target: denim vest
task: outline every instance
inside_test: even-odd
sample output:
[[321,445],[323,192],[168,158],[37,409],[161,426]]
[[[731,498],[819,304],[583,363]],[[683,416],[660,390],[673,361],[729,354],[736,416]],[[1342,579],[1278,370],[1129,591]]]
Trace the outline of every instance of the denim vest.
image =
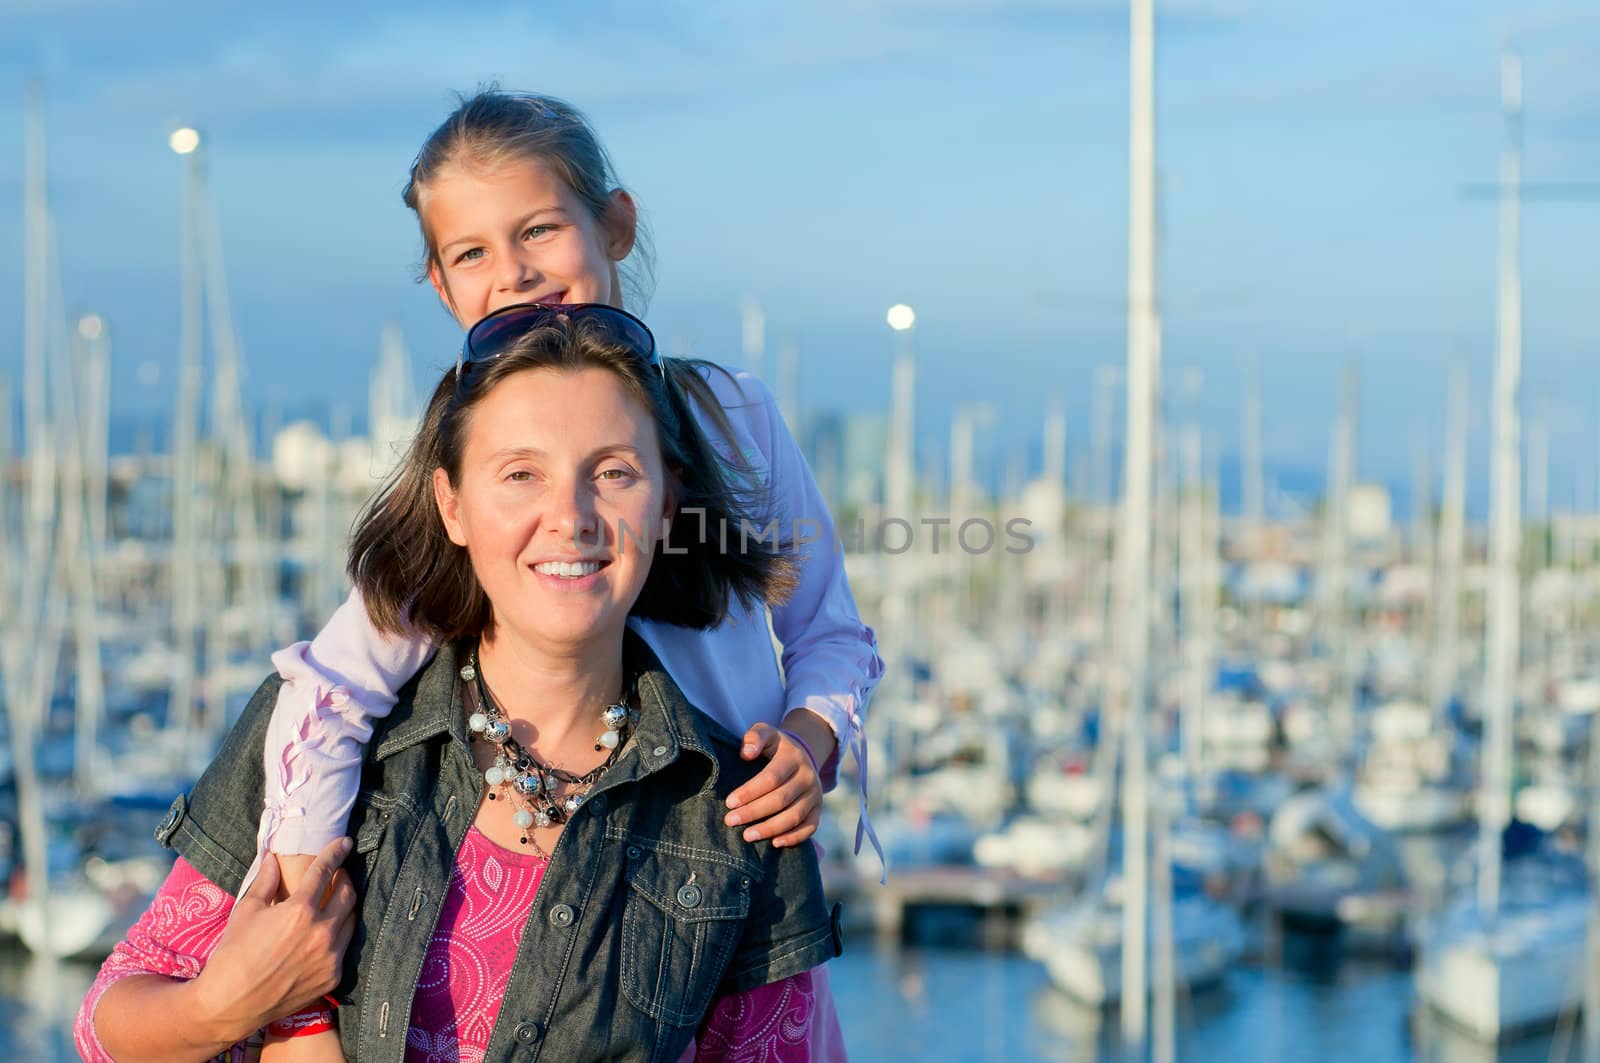
[[[826,907],[813,845],[774,849],[769,842],[748,843],[722,821],[725,797],[761,767],[740,759],[738,738],[691,706],[642,640],[630,632],[624,647],[629,669],[639,675],[640,718],[623,751],[561,833],[530,910],[485,1059],[489,1061],[677,1061],[717,995],[760,986],[818,966],[841,951],[838,910]],[[401,692],[391,716],[376,723],[349,829],[357,844],[345,864],[362,899],[340,986],[338,1022],[345,1056],[364,1061],[402,1061],[415,989],[460,845],[476,814],[485,783],[470,754],[457,674],[461,647],[446,646]],[[273,676],[257,691],[213,763],[187,796],[178,797],[157,834],[215,884],[235,893],[252,858],[263,796],[263,737],[282,680]]]

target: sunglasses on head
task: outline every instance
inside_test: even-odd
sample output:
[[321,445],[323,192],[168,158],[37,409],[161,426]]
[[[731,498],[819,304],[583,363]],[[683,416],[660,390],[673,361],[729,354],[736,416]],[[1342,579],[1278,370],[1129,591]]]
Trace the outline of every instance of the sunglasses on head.
[[629,313],[609,305],[596,303],[556,304],[522,303],[504,307],[481,319],[468,330],[458,357],[456,373],[459,386],[473,367],[488,364],[509,352],[519,340],[535,329],[565,321],[575,324],[580,321],[597,330],[604,339],[628,348],[646,364],[655,368],[666,383],[665,368],[657,352],[653,335],[643,322]]

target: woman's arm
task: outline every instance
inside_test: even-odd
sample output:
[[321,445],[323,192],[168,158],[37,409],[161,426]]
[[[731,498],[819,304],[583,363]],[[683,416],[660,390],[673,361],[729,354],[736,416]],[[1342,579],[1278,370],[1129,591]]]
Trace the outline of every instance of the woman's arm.
[[74,1029],[84,1059],[122,1063],[209,1059],[276,1019],[333,988],[353,926],[355,893],[347,878],[333,875],[350,844],[342,838],[319,855],[298,891],[285,901],[270,903],[279,883],[276,860],[266,860],[255,884],[237,902],[180,858],[152,904],[107,961],[80,1010]]

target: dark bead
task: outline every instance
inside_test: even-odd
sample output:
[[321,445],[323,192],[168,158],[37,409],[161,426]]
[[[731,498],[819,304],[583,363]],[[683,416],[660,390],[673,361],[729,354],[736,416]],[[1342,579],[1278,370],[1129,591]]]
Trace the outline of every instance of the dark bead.
[[491,791],[488,795],[488,800],[496,800],[496,794]]
[[525,836],[520,838],[520,842],[523,844],[527,844],[529,839]]

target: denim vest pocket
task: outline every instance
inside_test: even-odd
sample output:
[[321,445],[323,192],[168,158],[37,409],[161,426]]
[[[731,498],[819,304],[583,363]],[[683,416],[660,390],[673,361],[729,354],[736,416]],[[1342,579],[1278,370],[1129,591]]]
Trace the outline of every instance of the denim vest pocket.
[[621,982],[627,1001],[654,1020],[677,1026],[698,1025],[708,1008],[742,934],[750,907],[750,877],[723,863],[628,843],[623,874],[628,887],[624,901]]

